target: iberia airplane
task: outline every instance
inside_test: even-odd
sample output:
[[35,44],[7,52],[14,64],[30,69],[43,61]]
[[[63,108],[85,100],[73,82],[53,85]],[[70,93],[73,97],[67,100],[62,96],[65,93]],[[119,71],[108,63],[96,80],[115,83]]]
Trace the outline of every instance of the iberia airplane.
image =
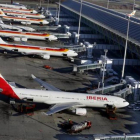
[[78,55],[75,51],[67,49],[59,48],[43,47],[35,46],[27,45],[13,44],[9,44],[4,41],[0,38],[0,48],[2,48],[6,50],[17,52],[18,52],[24,55],[36,55],[40,56],[45,59],[50,59],[50,56],[54,56],[69,57],[73,57]]
[[0,4],[0,6],[5,7],[13,8],[20,9],[27,9],[24,5],[20,5],[8,4]]
[[0,16],[7,20],[15,21],[20,22],[22,23],[20,24],[43,24],[41,25],[49,24],[49,22],[47,20],[43,19],[38,19],[28,18],[24,17],[26,18],[22,17],[8,16],[6,16],[4,12],[0,10]]
[[53,35],[45,33],[39,33],[25,32],[14,31],[6,30],[0,30],[0,36],[7,37],[14,37],[14,39],[17,38],[22,38],[20,39],[24,38],[28,39],[41,40],[45,40],[52,41],[57,40],[57,37]]
[[4,24],[4,23],[0,18],[0,27],[3,29],[7,29],[21,31],[27,31],[31,32],[35,31],[35,29],[30,27],[25,26],[21,26],[11,25]]
[[12,11],[5,11],[3,12],[7,15],[8,15],[12,16],[10,15],[14,16],[12,15],[17,16],[21,16],[33,18],[42,18],[40,19],[45,18],[45,16],[41,14],[28,13],[24,13]]
[[26,13],[37,13],[37,11],[36,10],[28,9],[19,9],[6,7],[0,7],[1,10],[6,11],[12,11]]
[[85,107],[92,107],[105,108],[109,105],[113,106],[117,108],[120,108],[128,106],[129,104],[126,100],[119,97],[112,96],[108,95],[102,95],[77,93],[69,92],[64,92],[57,88],[37,78],[33,75],[32,74],[32,78],[48,90],[27,89],[23,88],[18,88],[9,84],[2,76],[1,74],[0,76],[0,92],[5,95],[11,98],[22,100],[29,102],[44,103],[52,106],[47,113],[44,113],[47,115],[51,115],[60,111],[67,109],[69,109],[74,113],[78,115],[86,115],[87,111]]

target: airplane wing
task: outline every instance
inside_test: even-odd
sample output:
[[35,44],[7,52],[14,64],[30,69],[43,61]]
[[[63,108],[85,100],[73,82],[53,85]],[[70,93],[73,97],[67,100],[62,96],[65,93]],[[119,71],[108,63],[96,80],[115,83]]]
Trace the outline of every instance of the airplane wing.
[[31,75],[33,79],[46,89],[50,90],[51,91],[61,91],[61,90],[45,82],[38,78],[36,78],[33,74]]
[[83,105],[77,102],[71,102],[69,103],[63,103],[57,104],[50,108],[50,110],[46,113],[44,114],[47,115],[51,115],[60,111],[70,108],[74,106],[78,106],[79,104],[79,106]]

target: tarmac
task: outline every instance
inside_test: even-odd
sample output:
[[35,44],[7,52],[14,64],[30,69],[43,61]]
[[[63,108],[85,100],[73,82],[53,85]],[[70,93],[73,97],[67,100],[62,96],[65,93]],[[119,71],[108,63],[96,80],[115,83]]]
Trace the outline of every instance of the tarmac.
[[[6,102],[8,102],[8,98],[0,94],[0,113],[1,111],[0,118],[0,139],[3,140],[47,140],[45,139],[52,140],[65,140],[76,139],[80,140],[85,139],[91,140],[93,134],[111,134],[134,133],[140,133],[139,128],[140,121],[139,119],[140,111],[135,111],[127,109],[118,109],[117,113],[118,119],[116,120],[109,120],[106,115],[105,110],[93,108],[94,109],[88,108],[87,111],[88,111],[87,116],[77,116],[67,111],[64,111],[60,113],[57,113],[51,116],[47,116],[42,112],[47,112],[50,106],[43,104],[37,104],[34,114],[31,115],[17,112],[14,109],[11,105]],[[79,90],[83,89],[91,85],[91,81],[98,79],[98,76],[94,74],[83,75],[81,74],[76,75],[76,76],[72,74],[70,68],[73,64],[61,58],[52,57],[50,60],[44,60],[40,58],[34,58],[27,56],[22,56],[15,54],[4,54],[0,53],[0,67],[1,65],[0,71],[1,73],[7,81],[14,81],[17,85],[21,87],[41,89],[41,87],[34,81],[32,79],[30,75],[33,74],[39,78],[63,90],[69,91],[78,89]],[[88,130],[84,130],[80,133],[71,135],[67,134],[66,131],[60,128],[60,123],[68,119],[69,117],[75,122],[79,123],[86,120],[90,120],[92,123],[92,127]],[[49,65],[54,68],[52,70],[43,68],[44,65]]]
[[[117,115],[117,120],[109,120],[106,114],[104,109],[92,108],[87,108],[87,112],[88,112],[86,116],[77,116],[66,110],[62,112],[54,114],[51,116],[46,116],[43,112],[47,112],[50,106],[43,104],[37,104],[35,110],[33,114],[19,113],[16,111],[14,107],[9,104],[8,98],[0,94],[0,140],[93,140],[93,134],[111,134],[136,133],[140,133],[140,121],[139,117],[140,115],[140,111],[134,111],[128,108],[118,109],[116,113]],[[0,72],[8,82],[9,81],[15,82],[17,86],[24,88],[39,89],[43,90],[38,83],[37,83],[31,78],[31,74],[33,74],[37,77],[47,82],[64,91],[72,91],[81,92],[86,91],[87,88],[92,87],[92,81],[99,81],[99,75],[92,72],[92,71],[87,74],[81,74],[73,75],[72,68],[74,64],[62,58],[56,57],[51,57],[49,61],[38,57],[26,56],[14,53],[3,54],[0,50]],[[67,134],[65,130],[61,129],[60,124],[65,121],[69,119],[70,117],[73,122],[79,123],[88,120],[92,122],[92,126],[91,129],[85,130],[77,134]],[[30,40],[24,44],[30,44],[40,46],[49,46],[56,47],[62,44],[60,42],[51,42],[47,43],[44,41],[36,41]],[[48,65],[53,68],[52,70],[44,68],[44,65]]]

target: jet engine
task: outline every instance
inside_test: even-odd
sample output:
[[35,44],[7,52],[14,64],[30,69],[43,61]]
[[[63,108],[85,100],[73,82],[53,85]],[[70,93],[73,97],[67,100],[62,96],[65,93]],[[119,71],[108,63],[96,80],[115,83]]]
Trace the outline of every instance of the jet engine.
[[21,21],[21,24],[26,25],[32,25],[30,24],[32,23],[28,22],[23,21],[22,23]]
[[77,115],[84,116],[87,114],[87,110],[84,108],[77,108],[71,111]]
[[44,59],[50,59],[50,55],[47,54],[45,55],[40,56]]

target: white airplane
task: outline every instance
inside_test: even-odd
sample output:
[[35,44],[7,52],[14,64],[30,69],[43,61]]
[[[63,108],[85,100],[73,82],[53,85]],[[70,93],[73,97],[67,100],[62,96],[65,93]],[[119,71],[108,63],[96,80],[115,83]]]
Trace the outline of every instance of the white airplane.
[[21,22],[21,24],[40,24],[45,25],[50,23],[46,20],[44,19],[37,19],[22,17],[18,17],[10,16],[6,16],[3,11],[0,10],[0,16],[4,19],[8,20],[13,21]]
[[15,44],[11,44],[7,43],[0,38],[0,48],[2,48],[6,50],[18,52],[24,55],[36,55],[40,56],[45,59],[50,59],[50,56],[54,56],[69,57],[73,57],[78,55],[75,51],[67,49],[59,48],[43,47],[37,46],[25,45]]
[[115,108],[120,108],[128,106],[129,104],[126,100],[119,97],[112,96],[106,95],[87,94],[79,93],[68,92],[64,92],[57,88],[37,78],[33,75],[32,74],[32,78],[48,90],[27,89],[22,88],[18,88],[8,84],[8,83],[0,74],[0,89],[1,93],[5,95],[15,99],[22,100],[29,102],[44,103],[49,105],[53,105],[46,114],[47,115],[51,115],[60,111],[67,109],[69,109],[74,113],[78,115],[86,115],[87,111],[85,107],[91,107],[106,108],[108,104],[109,105],[117,107]]
[[4,23],[0,18],[0,26],[2,29],[6,29],[15,30],[22,32],[23,30],[26,31],[32,32],[36,30],[35,29],[30,27],[25,26],[21,26],[11,25],[4,24]]
[[39,13],[35,10],[29,9],[19,9],[6,7],[0,7],[1,10],[6,11],[12,11],[26,13]]
[[57,40],[57,37],[53,35],[45,33],[41,33],[27,32],[12,31],[8,30],[0,30],[0,36],[7,37],[12,37],[16,40],[24,38],[24,39],[28,39],[41,40],[45,40],[52,41]]
[[46,17],[45,16],[41,14],[29,13],[24,13],[12,11],[4,11],[5,14],[9,16],[9,15],[12,16],[10,15],[15,16],[19,16],[23,17],[21,16],[25,17],[34,18],[38,18],[42,19]]
[[133,16],[135,16],[136,10],[133,11],[133,12],[127,15],[129,18]]
[[0,4],[1,7],[6,7],[18,9],[27,9],[24,5],[20,5],[8,4]]

